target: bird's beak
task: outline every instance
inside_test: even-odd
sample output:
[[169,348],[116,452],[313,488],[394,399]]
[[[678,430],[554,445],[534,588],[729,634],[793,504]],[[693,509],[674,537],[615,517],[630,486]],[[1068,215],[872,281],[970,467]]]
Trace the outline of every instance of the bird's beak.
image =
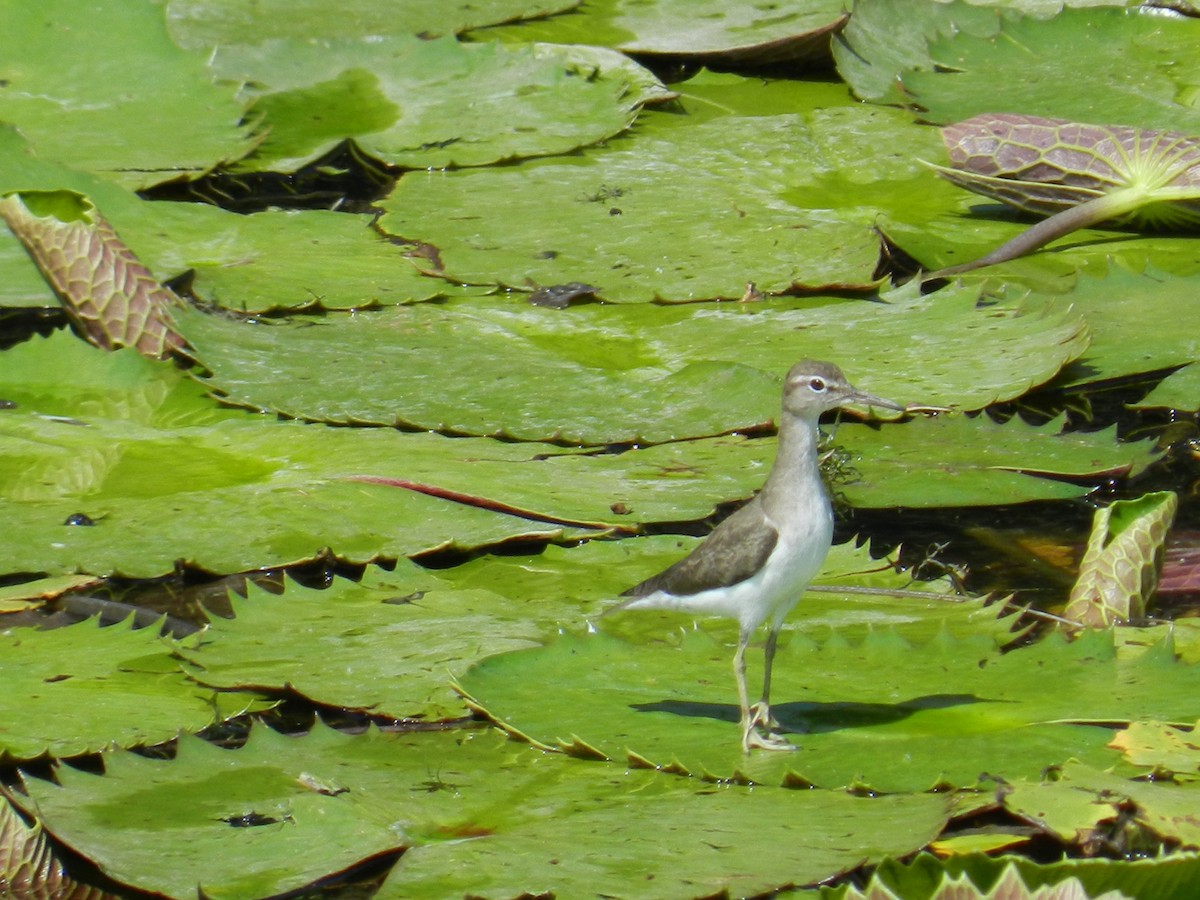
[[903,412],[907,410],[907,406],[903,405],[857,390],[853,390],[850,394],[845,403],[850,404],[894,410]]

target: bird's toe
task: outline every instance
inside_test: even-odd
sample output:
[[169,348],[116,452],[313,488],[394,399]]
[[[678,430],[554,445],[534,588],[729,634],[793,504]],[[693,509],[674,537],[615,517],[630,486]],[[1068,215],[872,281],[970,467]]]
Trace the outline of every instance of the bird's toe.
[[756,727],[764,729],[769,732],[777,732],[781,726],[772,714],[769,705],[760,701],[749,708],[749,719],[751,727]]
[[765,721],[759,722],[752,709],[751,714],[743,720],[742,731],[742,742],[744,751],[748,752],[753,749],[759,749],[775,751],[790,751],[798,749],[794,744],[790,743],[784,735],[777,730],[778,726],[773,722],[768,726]]

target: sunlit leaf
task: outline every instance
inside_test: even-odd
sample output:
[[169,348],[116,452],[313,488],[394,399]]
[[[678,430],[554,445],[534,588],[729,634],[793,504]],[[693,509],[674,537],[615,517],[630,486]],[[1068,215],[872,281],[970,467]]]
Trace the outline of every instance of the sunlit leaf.
[[136,189],[186,173],[197,173],[220,163],[238,158],[253,148],[242,105],[235,98],[236,84],[215,84],[203,56],[183,51],[168,38],[162,4],[114,0],[80,3],[75,0],[47,0],[35,4],[6,0],[0,5],[5,26],[0,31],[3,88],[0,92],[0,119],[18,127],[43,160],[60,162],[84,171],[100,173]]
[[[797,778],[826,788],[861,783],[880,791],[925,790],[937,784],[973,786],[984,772],[1001,778],[1036,777],[1046,767],[1075,757],[1101,769],[1119,762],[1110,748],[1111,724],[1149,717],[1194,723],[1194,693],[1200,689],[1200,667],[1178,662],[1162,643],[1133,661],[1117,657],[1111,633],[1089,632],[1072,643],[1056,635],[1036,645],[1001,655],[1002,634],[985,612],[951,606],[946,617],[976,615],[974,635],[960,623],[956,634],[907,640],[904,624],[872,631],[859,641],[818,629],[791,632],[775,660],[771,709],[799,748],[795,753],[743,755],[737,737],[737,706],[730,665],[737,629],[661,633],[654,642],[642,633],[636,645],[604,634],[563,638],[546,647],[496,656],[478,665],[460,683],[474,704],[515,733],[544,746],[578,753],[581,746],[611,759],[671,767],[694,775],[719,778],[739,776],[770,784]],[[1055,691],[1045,690],[1046,672],[1054,672]],[[661,615],[687,627],[691,617]],[[803,601],[795,622],[803,626]]]
[[1160,409],[1164,408],[1193,413],[1200,412],[1200,366],[1194,363],[1186,366],[1168,376],[1157,387],[1141,400],[1131,405],[1139,409]]
[[1086,349],[1089,335],[1079,310],[1063,306],[1030,315],[978,308],[977,286],[923,297],[896,295],[886,304],[837,301],[816,306],[792,299],[740,305],[592,304],[560,310],[533,307],[513,296],[446,304],[422,304],[371,314],[269,323],[188,313],[181,328],[212,375],[211,386],[232,402],[318,421],[396,425],[452,432],[595,444],[670,441],[765,425],[778,414],[780,376],[800,357],[837,360],[857,385],[903,402],[975,409],[1013,398],[1050,379]]
[[1194,779],[1200,776],[1200,734],[1195,726],[1183,728],[1161,722],[1143,721],[1130,723],[1129,727],[1118,732],[1109,746],[1121,751],[1126,759],[1134,765],[1173,773],[1181,778]]
[[[1129,376],[1155,372],[1200,361],[1200,350],[1191,329],[1179,327],[1181,310],[1187,310],[1200,289],[1200,276],[1172,276],[1151,268],[1133,273],[1115,264],[1095,277],[1080,277],[1066,296],[1047,285],[1034,289],[1026,304],[1049,303],[1053,309],[1066,300],[1077,310],[1086,310],[1091,342],[1078,360],[1066,367],[1055,383],[1058,387],[1075,388]],[[1192,240],[1192,255],[1197,241]]]
[[[309,753],[307,743],[257,727],[244,750],[227,750],[191,736],[180,737],[175,759],[152,759],[125,752],[106,754],[104,775],[89,774],[63,765],[55,771],[59,785],[28,776],[23,783],[38,814],[52,834],[119,882],[175,897],[192,896],[199,890],[211,898],[265,897],[298,887],[379,854],[397,850],[408,842],[395,826],[396,814],[389,815],[345,772],[344,761],[334,755]],[[353,740],[321,727],[313,744],[336,745]]]
[[1200,866],[1200,856],[1187,852],[1177,852],[1156,857],[1116,861],[1110,858],[1066,858],[1047,863],[1016,855],[993,857],[980,853],[962,854],[941,859],[925,851],[902,863],[887,859],[875,871],[878,880],[903,897],[926,896],[931,885],[939,882],[943,876],[965,874],[985,891],[997,882],[1009,866],[1015,867],[1029,887],[1054,885],[1065,880],[1076,880],[1085,887],[1088,896],[1097,897],[1108,891],[1118,891],[1122,896],[1166,900],[1191,900]]
[[238,170],[289,172],[317,160],[349,138],[370,157],[389,165],[420,169],[483,165],[529,157],[566,153],[614,136],[630,126],[643,103],[667,99],[672,95],[649,71],[617,52],[589,46],[466,44],[449,37],[430,41],[406,34],[378,33],[358,38],[309,37],[216,47],[211,61],[220,78],[244,84],[250,117],[261,125],[262,141],[253,154],[239,163]]
[[[980,6],[975,15],[964,20],[961,7],[951,7],[945,18],[943,3],[930,3],[932,21],[941,25],[933,35],[918,37],[926,63],[893,72],[905,102],[920,107],[923,120],[943,124],[990,112],[1010,111],[1082,122],[1100,120],[1153,129],[1170,129],[1200,135],[1200,112],[1190,99],[1200,86],[1200,58],[1191,52],[1200,36],[1200,20],[1184,15],[1165,15],[1141,4],[1130,10],[1090,4],[1061,9],[1047,3],[1040,15],[995,14],[993,6]],[[946,18],[971,22],[967,27],[950,27]],[[922,17],[912,16],[919,28]]]
[[1119,500],[1097,510],[1078,577],[1062,616],[1086,627],[1104,628],[1116,623],[1143,618],[1157,585],[1166,535],[1174,519],[1179,500],[1174,492],[1165,491],[1147,494],[1135,500]]
[[[174,760],[150,759],[127,753],[106,753],[103,776],[61,767],[56,771],[61,786],[29,777],[24,780],[37,812],[53,835],[121,882],[174,897],[246,898],[277,896],[373,857],[406,848],[377,897],[434,898],[457,896],[515,897],[553,892],[560,896],[647,896],[647,872],[655,872],[652,894],[675,897],[717,893],[760,894],[795,884],[812,884],[888,855],[908,855],[937,835],[951,812],[946,795],[926,794],[870,798],[835,792],[701,785],[690,779],[544,754],[485,731],[345,735],[319,725],[307,736],[288,737],[257,726],[242,749],[226,750],[185,735]],[[663,866],[664,853],[684,865]]]
[[639,56],[685,57],[719,65],[758,66],[828,58],[830,36],[846,22],[844,5],[830,0],[801,0],[786,6],[727,0],[660,0],[650,4],[635,0],[590,0],[573,13],[482,32],[474,36],[512,41],[541,41],[598,44]]
[[[396,718],[435,717],[463,713],[449,688],[449,678],[461,673],[480,656],[531,646],[541,632],[533,622],[510,614],[516,599],[483,589],[457,589],[414,564],[402,561],[393,573],[370,569],[360,584],[340,579],[324,590],[311,589],[289,582],[281,595],[250,587],[247,599],[231,598],[235,619],[215,618],[203,633],[185,641],[178,653],[189,663],[185,670],[202,685],[227,690],[294,691],[318,703]],[[277,637],[284,631],[289,637],[284,644]]]
[[916,160],[938,152],[931,146],[932,132],[913,129],[906,116],[894,111],[843,106],[800,114],[718,119],[613,143],[579,158],[551,159],[498,169],[406,174],[381,206],[387,211],[378,224],[387,234],[436,246],[439,259],[429,269],[453,281],[526,287],[581,281],[595,286],[604,299],[616,302],[742,298],[750,281],[761,291],[871,290],[877,285],[878,237],[873,227],[882,206],[912,211],[935,180]]
[[[29,760],[46,753],[67,757],[110,747],[160,743],[175,736],[181,730],[197,731],[219,717],[210,692],[199,689],[183,676],[167,645],[152,626],[134,632],[127,622],[100,629],[94,620],[52,630],[8,629],[0,633],[0,677],[9,688],[0,696],[0,713],[6,725],[0,740],[0,748],[7,756]],[[251,704],[253,698],[245,694],[242,709]]]
[[171,0],[166,4],[169,32],[180,45],[198,51],[235,43],[255,43],[285,37],[306,38],[315,33],[328,37],[367,37],[383,33],[437,36],[529,18],[536,18],[579,7],[581,0],[475,0],[459,2],[444,0],[405,0],[401,3],[382,4],[375,0],[343,0],[334,7],[323,0],[261,0],[249,6],[240,0]]
[[[1050,886],[1031,888],[1025,884],[1019,871],[1011,862],[994,886],[985,892],[977,888],[971,879],[964,875],[953,877],[946,875],[929,896],[930,900],[1088,900],[1091,896],[1077,879],[1070,878]],[[901,900],[900,896],[894,893],[876,877],[862,891],[851,886],[844,896],[844,900]],[[1094,900],[1126,900],[1126,896],[1118,891],[1112,891],[1094,896]]]

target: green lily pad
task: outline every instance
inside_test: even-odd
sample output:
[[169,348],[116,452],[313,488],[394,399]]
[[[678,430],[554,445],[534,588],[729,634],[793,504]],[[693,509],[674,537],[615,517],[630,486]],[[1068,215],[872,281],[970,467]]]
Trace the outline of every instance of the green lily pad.
[[[597,533],[591,526],[570,527],[362,480],[369,476],[450,483],[449,473],[473,458],[532,476],[531,484],[545,485],[545,476],[526,465],[535,454],[520,446],[486,441],[473,446],[432,435],[407,435],[379,428],[357,433],[276,421],[216,407],[195,383],[169,366],[144,360],[130,351],[106,355],[63,333],[36,340],[0,354],[6,397],[16,407],[1,411],[0,434],[0,514],[12,529],[0,556],[0,572],[77,572],[152,577],[171,571],[178,560],[212,571],[239,571],[306,560],[332,547],[345,559],[360,562],[455,546],[476,546],[513,538],[551,539]],[[96,524],[91,527],[64,524],[79,512]],[[475,470],[487,485],[507,480]],[[557,488],[565,495],[578,489],[575,482]]]
[[513,41],[548,41],[568,44],[583,43],[610,46],[634,55],[665,55],[717,60],[724,63],[763,63],[827,57],[829,34],[844,22],[845,6],[830,0],[805,0],[784,7],[737,0],[664,0],[650,4],[631,0],[590,0],[577,11],[533,22],[524,22],[483,32],[472,36]]
[[[184,670],[203,686],[229,691],[262,692],[295,691],[318,703],[398,718],[442,717],[463,714],[462,704],[449,685],[483,657],[531,646],[564,631],[583,633],[587,623],[644,573],[648,576],[686,553],[693,540],[663,535],[628,541],[592,541],[574,548],[549,547],[541,554],[521,556],[483,556],[462,567],[434,572],[403,560],[390,573],[369,567],[359,583],[339,579],[322,591],[288,583],[281,595],[250,587],[248,599],[231,598],[235,619],[213,618],[205,632],[182,642],[177,652],[188,664]],[[815,594],[806,607],[806,622],[847,628],[847,634],[896,622],[931,636],[946,624],[947,606],[965,603],[944,581],[920,584],[925,597],[900,604],[886,594],[859,596],[851,609],[835,594]],[[846,544],[834,548],[819,580],[830,585],[871,585],[890,592],[913,587],[907,575],[868,555],[865,549]],[[275,637],[284,630],[289,636],[284,647]],[[637,627],[637,616],[622,627]]]
[[[462,292],[443,280],[422,275],[399,248],[371,229],[371,216],[318,210],[293,211],[271,210],[244,216],[204,204],[145,201],[128,189],[89,174],[37,159],[24,139],[15,130],[0,126],[0,192],[73,190],[85,196],[111,224],[138,258],[161,280],[172,279],[190,270],[195,274],[189,289],[202,300],[248,312],[297,307],[354,308],[415,301]],[[27,307],[58,306],[57,300],[17,239],[0,230],[0,275],[6,288],[0,294],[0,306]]]
[[[638,646],[602,634],[563,639],[541,649],[506,654],[480,663],[460,684],[472,703],[515,733],[541,745],[719,778],[738,776],[769,784],[797,778],[826,788],[861,783],[882,791],[926,790],[937,784],[971,786],[985,773],[1005,778],[1037,777],[1043,768],[1074,758],[1100,768],[1116,765],[1108,724],[1147,716],[1194,722],[1194,691],[1200,688],[1200,667],[1177,662],[1165,644],[1132,661],[1116,657],[1111,634],[1095,631],[1071,644],[1058,637],[1003,655],[996,650],[995,632],[958,638],[946,633],[920,644],[910,643],[901,626],[871,632],[859,643],[836,634],[821,642],[793,633],[775,659],[772,710],[799,749],[795,753],[743,755],[737,739],[737,710],[729,668],[733,643],[690,631]],[[1055,691],[1045,691],[1045,672],[1055,671]]]
[[[978,287],[919,297],[896,294],[889,303],[827,302],[820,306],[786,300],[734,306],[588,305],[559,310],[532,307],[509,298],[458,304],[420,305],[360,316],[271,324],[249,323],[195,314],[184,316],[179,327],[213,375],[211,385],[232,402],[319,421],[392,424],[459,433],[596,444],[669,441],[748,428],[769,422],[778,412],[780,374],[803,356],[838,360],[856,385],[898,401],[975,409],[1013,398],[1046,381],[1084,350],[1088,338],[1078,312],[1065,308],[1039,316],[976,308]],[[754,347],[753,365],[745,364],[747,347]]]
[[933,68],[928,41],[948,33],[962,32],[987,38],[996,34],[1001,22],[1016,15],[1015,11],[990,3],[986,5],[963,2],[896,0],[871,0],[856,4],[846,28],[832,40],[832,53],[840,76],[850,85],[856,96],[864,100],[901,105],[908,103],[899,81],[899,75]]
[[[152,626],[134,632],[128,623],[101,628],[92,620],[72,626],[44,631],[7,629],[0,633],[0,676],[8,687],[0,699],[0,714],[6,724],[0,739],[0,749],[7,758],[33,759],[43,755],[74,756],[115,746],[153,745],[173,738],[180,730],[196,731],[221,718],[211,692],[200,690],[180,672],[169,646]],[[228,715],[234,715],[253,703],[253,697],[246,696],[226,704]]]
[[[595,891],[615,896],[646,895],[646,872],[658,872],[652,888],[670,896],[714,892],[759,893],[819,881],[887,855],[906,855],[936,836],[949,815],[950,800],[941,794],[867,798],[838,793],[705,785],[655,772],[638,772],[546,754],[479,732],[344,735],[319,726],[299,739],[255,727],[245,747],[228,751],[185,736],[174,760],[155,760],[124,753],[106,754],[104,776],[59,768],[60,786],[28,777],[25,782],[38,817],[52,834],[121,882],[174,897],[200,890],[214,898],[274,895],[295,889],[368,858],[407,847],[378,897],[515,896],[552,891],[564,897]],[[661,868],[664,851],[689,865]],[[651,843],[643,838],[651,829],[659,836]]]
[[[1179,327],[1180,313],[1192,303],[1200,286],[1200,277],[1166,276],[1152,269],[1140,273],[1128,271],[1119,266],[1111,266],[1102,277],[1080,277],[1067,298],[1078,310],[1084,311],[1091,333],[1091,341],[1086,352],[1065,370],[1055,384],[1062,387],[1072,387],[1171,368],[1200,360],[1200,346],[1189,329]],[[1027,304],[1035,305],[1039,302],[1062,302],[1047,291],[1032,292]]]
[[407,174],[384,202],[380,227],[389,234],[434,245],[440,254],[436,271],[455,281],[515,286],[586,282],[612,301],[685,300],[742,297],[748,281],[767,292],[829,288],[871,289],[880,249],[873,226],[882,206],[894,203],[916,216],[936,178],[916,161],[939,153],[934,132],[912,128],[905,115],[886,110],[838,107],[811,113],[748,118],[742,128],[729,117],[619,143],[580,158],[547,160],[496,170]]
[[261,144],[238,168],[244,171],[292,171],[319,158],[349,138],[367,154],[387,164],[418,169],[471,166],[572,151],[618,134],[630,125],[644,102],[669,98],[670,93],[651,73],[617,52],[587,46],[463,44],[450,37],[428,41],[412,35],[384,33],[360,38],[301,38],[217,47],[212,64],[220,78],[252,85],[245,90],[262,133]]
[[[992,36],[960,32],[930,41],[931,70],[900,73],[904,90],[928,120],[942,124],[997,110],[996,84],[1005,84],[1003,110],[1087,122],[1097,120],[1097,110],[1103,110],[1103,123],[1200,134],[1200,112],[1180,99],[1200,89],[1200,62],[1191,50],[1200,38],[1200,21],[1182,16],[1163,16],[1150,11],[1109,8],[1066,9],[1049,20],[1030,17],[1001,19],[999,31]],[[1077,77],[1086,69],[1088,78]]]
[[42,158],[104,175],[131,187],[142,187],[180,174],[200,172],[222,161],[237,160],[252,149],[248,128],[240,122],[244,113],[231,85],[215,85],[202,57],[182,51],[169,39],[161,5],[108,0],[84,5],[68,0],[51,0],[35,5],[5,2],[5,26],[0,37],[0,76],[6,87],[0,94],[0,119],[17,126]]
[[440,36],[527,18],[536,18],[579,7],[581,0],[471,0],[467,2],[448,2],[444,0],[406,0],[401,4],[380,5],[376,0],[346,0],[335,7],[320,0],[261,0],[250,7],[238,0],[168,0],[167,19],[172,37],[184,48],[201,51],[228,44],[260,42],[280,38],[305,38],[317,33],[327,37],[367,37],[382,33]]
[[1132,722],[1128,728],[1118,733],[1113,742],[1114,748],[1120,749],[1127,760],[1133,765],[1170,772],[1179,778],[1193,780],[1200,775],[1200,744],[1197,740],[1195,727],[1181,728],[1158,722]]
[[1036,427],[1015,418],[1002,425],[986,417],[943,416],[907,423],[904,427],[846,425],[837,432],[838,443],[850,454],[849,466],[856,477],[835,486],[852,505],[862,507],[897,507],[982,506],[1079,497],[1091,491],[1096,484],[1115,477],[1135,477],[1160,456],[1153,440],[1119,443],[1116,427],[1094,432],[1062,432],[1063,418]]
[[1190,364],[1168,376],[1142,400],[1132,405],[1136,409],[1170,409],[1182,412],[1200,412],[1200,365]]
[[[326,590],[309,589],[289,582],[281,595],[250,587],[247,599],[231,598],[235,619],[213,618],[205,632],[185,642],[178,653],[190,664],[184,670],[203,685],[224,690],[293,690],[319,703],[397,718],[436,717],[463,712],[449,688],[449,680],[483,655],[532,646],[541,632],[531,621],[513,615],[514,600],[487,589],[456,589],[433,573],[403,560],[393,573],[370,568],[360,584],[339,579]],[[289,635],[285,644],[277,640],[280,633]]]
[[322,727],[315,736],[299,741],[258,726],[245,748],[233,752],[193,737],[181,736],[174,760],[155,760],[124,752],[105,755],[105,775],[96,775],[61,766],[55,773],[60,785],[27,777],[24,785],[49,833],[97,864],[109,877],[140,888],[181,898],[201,890],[206,897],[223,898],[267,896],[302,886],[376,855],[400,849],[406,842],[390,817],[335,762],[331,752],[352,740]]

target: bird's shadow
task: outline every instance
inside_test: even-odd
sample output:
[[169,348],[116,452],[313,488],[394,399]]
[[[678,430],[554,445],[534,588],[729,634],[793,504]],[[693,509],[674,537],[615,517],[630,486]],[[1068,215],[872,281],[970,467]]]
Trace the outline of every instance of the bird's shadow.
[[[969,694],[930,694],[892,704],[851,702],[812,703],[808,702],[784,702],[771,705],[771,712],[779,723],[781,731],[799,734],[814,734],[888,724],[902,720],[918,712],[995,701]],[[631,708],[640,712],[663,712],[680,716],[736,722],[740,719],[739,708],[731,704],[663,700],[650,703],[631,704]]]

